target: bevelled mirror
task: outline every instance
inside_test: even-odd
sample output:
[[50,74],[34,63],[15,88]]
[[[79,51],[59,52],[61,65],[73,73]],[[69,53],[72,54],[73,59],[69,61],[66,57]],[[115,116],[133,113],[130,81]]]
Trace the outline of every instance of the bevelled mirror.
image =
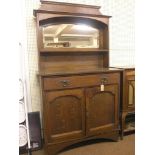
[[46,48],[99,48],[99,30],[95,28],[85,24],[81,24],[77,23],[79,24],[56,24],[44,25],[42,30],[43,32],[43,47]]

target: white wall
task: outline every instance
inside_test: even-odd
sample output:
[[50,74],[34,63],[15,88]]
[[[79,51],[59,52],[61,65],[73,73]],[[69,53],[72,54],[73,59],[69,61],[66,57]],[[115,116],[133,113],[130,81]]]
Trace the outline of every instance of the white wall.
[[[65,2],[76,3],[94,5],[98,5],[102,6],[101,10],[103,14],[113,16],[110,20],[110,65],[113,66],[134,65],[135,50],[134,25],[134,0],[73,0],[75,1],[69,0],[56,0],[54,1]],[[25,21],[26,19],[27,43],[27,51],[29,70],[30,87],[31,101],[32,111],[37,111],[41,109],[40,89],[39,82],[38,77],[37,79],[38,65],[37,47],[36,36],[36,25],[35,20],[33,16],[33,9],[37,9],[40,5],[40,1],[38,0],[25,0],[25,7],[23,11],[24,11],[26,16]]]

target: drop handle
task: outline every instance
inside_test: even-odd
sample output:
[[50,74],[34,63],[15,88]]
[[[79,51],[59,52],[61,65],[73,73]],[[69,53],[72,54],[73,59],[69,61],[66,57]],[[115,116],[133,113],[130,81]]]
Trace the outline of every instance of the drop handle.
[[63,81],[59,81],[62,83],[63,87],[67,87],[69,84],[69,80],[61,80]]
[[107,77],[103,77],[102,79],[101,77],[101,84],[104,84],[108,82],[108,81]]

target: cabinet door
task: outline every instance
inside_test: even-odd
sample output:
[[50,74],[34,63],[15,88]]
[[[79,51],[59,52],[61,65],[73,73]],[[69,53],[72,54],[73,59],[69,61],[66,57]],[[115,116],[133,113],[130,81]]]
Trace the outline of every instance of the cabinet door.
[[85,124],[84,126],[85,121],[84,110],[85,110],[84,101],[83,90],[77,89],[73,89],[75,90],[66,90],[60,91],[46,92],[45,95],[45,100],[46,98],[44,109],[45,131],[48,142],[56,142],[68,140],[77,138],[81,138],[85,133]]
[[104,132],[104,131],[106,132],[114,129],[118,129],[118,109],[119,97],[118,99],[119,93],[119,88],[117,84],[115,85],[105,85],[104,91],[102,91],[101,92],[100,87],[88,88],[86,91],[86,113],[87,119],[86,117],[87,127],[87,135],[92,135]]

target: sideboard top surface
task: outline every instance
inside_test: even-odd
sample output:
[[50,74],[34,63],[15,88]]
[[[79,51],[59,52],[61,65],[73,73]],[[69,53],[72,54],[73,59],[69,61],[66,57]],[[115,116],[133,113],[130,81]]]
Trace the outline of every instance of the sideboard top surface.
[[123,70],[124,69],[116,68],[98,68],[100,69],[91,70],[93,71],[87,70],[89,71],[83,70],[76,72],[78,71],[69,71],[65,70],[67,71],[57,72],[48,72],[50,73],[46,72],[39,72],[39,74],[38,75],[43,77],[52,76],[65,76],[72,75],[76,75],[81,74],[79,75],[90,74],[105,73],[118,72]]

